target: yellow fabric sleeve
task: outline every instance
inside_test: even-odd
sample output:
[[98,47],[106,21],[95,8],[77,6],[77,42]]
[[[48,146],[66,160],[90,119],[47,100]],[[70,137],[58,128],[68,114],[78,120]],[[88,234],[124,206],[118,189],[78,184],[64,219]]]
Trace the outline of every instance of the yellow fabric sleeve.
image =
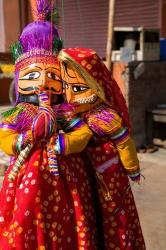
[[131,137],[129,136],[127,140],[125,142],[121,142],[117,144],[116,143],[117,150],[118,150],[121,161],[124,167],[129,174],[131,174],[139,171],[139,159],[138,161],[135,145]]
[[120,128],[122,127],[122,118],[115,112],[111,111],[110,114],[113,114],[114,118],[110,121],[112,122],[107,123],[102,121],[99,122],[99,126],[101,126],[105,133],[105,134],[112,135]]
[[139,171],[139,162],[137,156],[135,145],[130,135],[129,134],[127,127],[123,125],[123,123],[122,119],[116,111],[109,108],[106,109],[107,112],[104,118],[100,116],[95,115],[91,114],[93,115],[88,120],[88,125],[93,128],[91,125],[95,124],[94,128],[97,127],[97,132],[100,131],[105,135],[109,135],[110,139],[114,142],[114,144],[118,150],[119,156],[124,167],[129,175],[136,175]]
[[84,150],[90,139],[92,135],[92,133],[88,126],[85,124],[81,126],[82,127],[78,129],[72,132],[71,132],[64,134],[63,134],[65,142],[65,148],[64,152],[66,155],[74,153],[78,153]]
[[18,135],[18,132],[14,130],[6,128],[0,128],[0,148],[7,154],[12,156],[15,155],[14,148],[13,149],[13,144],[15,141]]

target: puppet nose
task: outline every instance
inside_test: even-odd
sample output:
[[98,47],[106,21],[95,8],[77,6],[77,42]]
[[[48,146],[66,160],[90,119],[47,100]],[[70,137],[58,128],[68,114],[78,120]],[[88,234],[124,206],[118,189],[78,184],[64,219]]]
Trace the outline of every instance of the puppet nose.
[[46,88],[47,84],[47,80],[45,72],[42,72],[40,79],[39,88],[44,89]]
[[74,99],[73,101],[73,96],[71,87],[72,86],[68,85],[68,89],[66,89],[66,94],[67,102],[69,103],[73,103]]

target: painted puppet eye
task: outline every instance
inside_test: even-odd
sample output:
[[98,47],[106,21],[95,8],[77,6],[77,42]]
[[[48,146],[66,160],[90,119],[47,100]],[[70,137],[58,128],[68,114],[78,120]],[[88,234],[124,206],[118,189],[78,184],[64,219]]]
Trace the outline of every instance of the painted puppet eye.
[[48,72],[47,74],[48,78],[53,79],[51,80],[56,80],[60,81],[60,79],[56,74],[52,72]]
[[73,86],[72,89],[74,92],[79,92],[89,89],[88,87],[77,86]]
[[38,79],[40,75],[40,73],[36,71],[37,72],[32,72],[27,74],[20,78],[18,79],[21,80],[29,80]]

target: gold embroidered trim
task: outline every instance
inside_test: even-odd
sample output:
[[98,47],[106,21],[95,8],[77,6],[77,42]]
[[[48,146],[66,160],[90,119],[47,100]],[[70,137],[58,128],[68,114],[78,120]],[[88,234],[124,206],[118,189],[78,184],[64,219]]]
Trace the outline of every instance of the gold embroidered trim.
[[58,53],[57,51],[54,52],[45,50],[43,49],[33,49],[21,55],[16,61],[17,64],[18,62],[28,58],[32,58],[33,56],[33,58],[37,56],[38,56],[54,57],[54,56],[56,57]]
[[24,59],[25,60],[20,61],[17,63],[16,63],[15,67],[15,71],[18,71],[23,68],[29,65],[36,63],[52,64],[55,64],[56,62],[56,57],[54,56],[35,56],[37,57],[32,57]]

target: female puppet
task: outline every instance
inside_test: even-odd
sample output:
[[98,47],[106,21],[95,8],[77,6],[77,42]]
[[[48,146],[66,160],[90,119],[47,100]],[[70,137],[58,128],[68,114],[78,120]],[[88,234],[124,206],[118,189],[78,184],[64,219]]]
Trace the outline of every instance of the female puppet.
[[[134,144],[130,134],[130,128],[127,108],[123,97],[116,83],[111,77],[111,75],[102,61],[95,52],[89,49],[70,48],[62,50],[59,55],[62,66],[62,77],[64,82],[67,102],[75,105],[76,110],[84,119],[93,132],[93,138],[84,152],[84,158],[86,162],[90,161],[94,168],[98,182],[99,197],[103,220],[103,226],[105,242],[105,249],[128,250],[141,250],[145,249],[144,241],[135,204],[127,175],[135,182],[139,182],[140,178],[140,172],[139,165]],[[74,127],[74,123],[65,127],[66,131],[71,131]]]
[[[0,250],[22,250],[26,249],[31,250],[53,250],[82,249],[92,250],[96,249],[95,230],[95,218],[89,181],[84,164],[79,154],[74,154],[67,156],[61,156],[64,154],[77,153],[84,149],[92,134],[87,125],[78,119],[79,123],[79,127],[73,132],[66,134],[60,134],[57,129],[56,122],[56,110],[55,105],[61,101],[62,87],[60,79],[60,71],[59,64],[57,60],[57,53],[61,48],[61,44],[57,30],[51,22],[46,21],[46,17],[52,7],[51,1],[37,0],[33,2],[33,14],[36,18],[34,22],[26,26],[23,31],[18,42],[14,45],[13,49],[15,60],[17,103],[15,107],[3,114],[3,121],[0,127],[0,147],[8,154],[12,156],[12,160],[5,177],[0,193]],[[65,151],[60,150],[60,145],[65,145]],[[59,155],[54,154],[57,150]]]

